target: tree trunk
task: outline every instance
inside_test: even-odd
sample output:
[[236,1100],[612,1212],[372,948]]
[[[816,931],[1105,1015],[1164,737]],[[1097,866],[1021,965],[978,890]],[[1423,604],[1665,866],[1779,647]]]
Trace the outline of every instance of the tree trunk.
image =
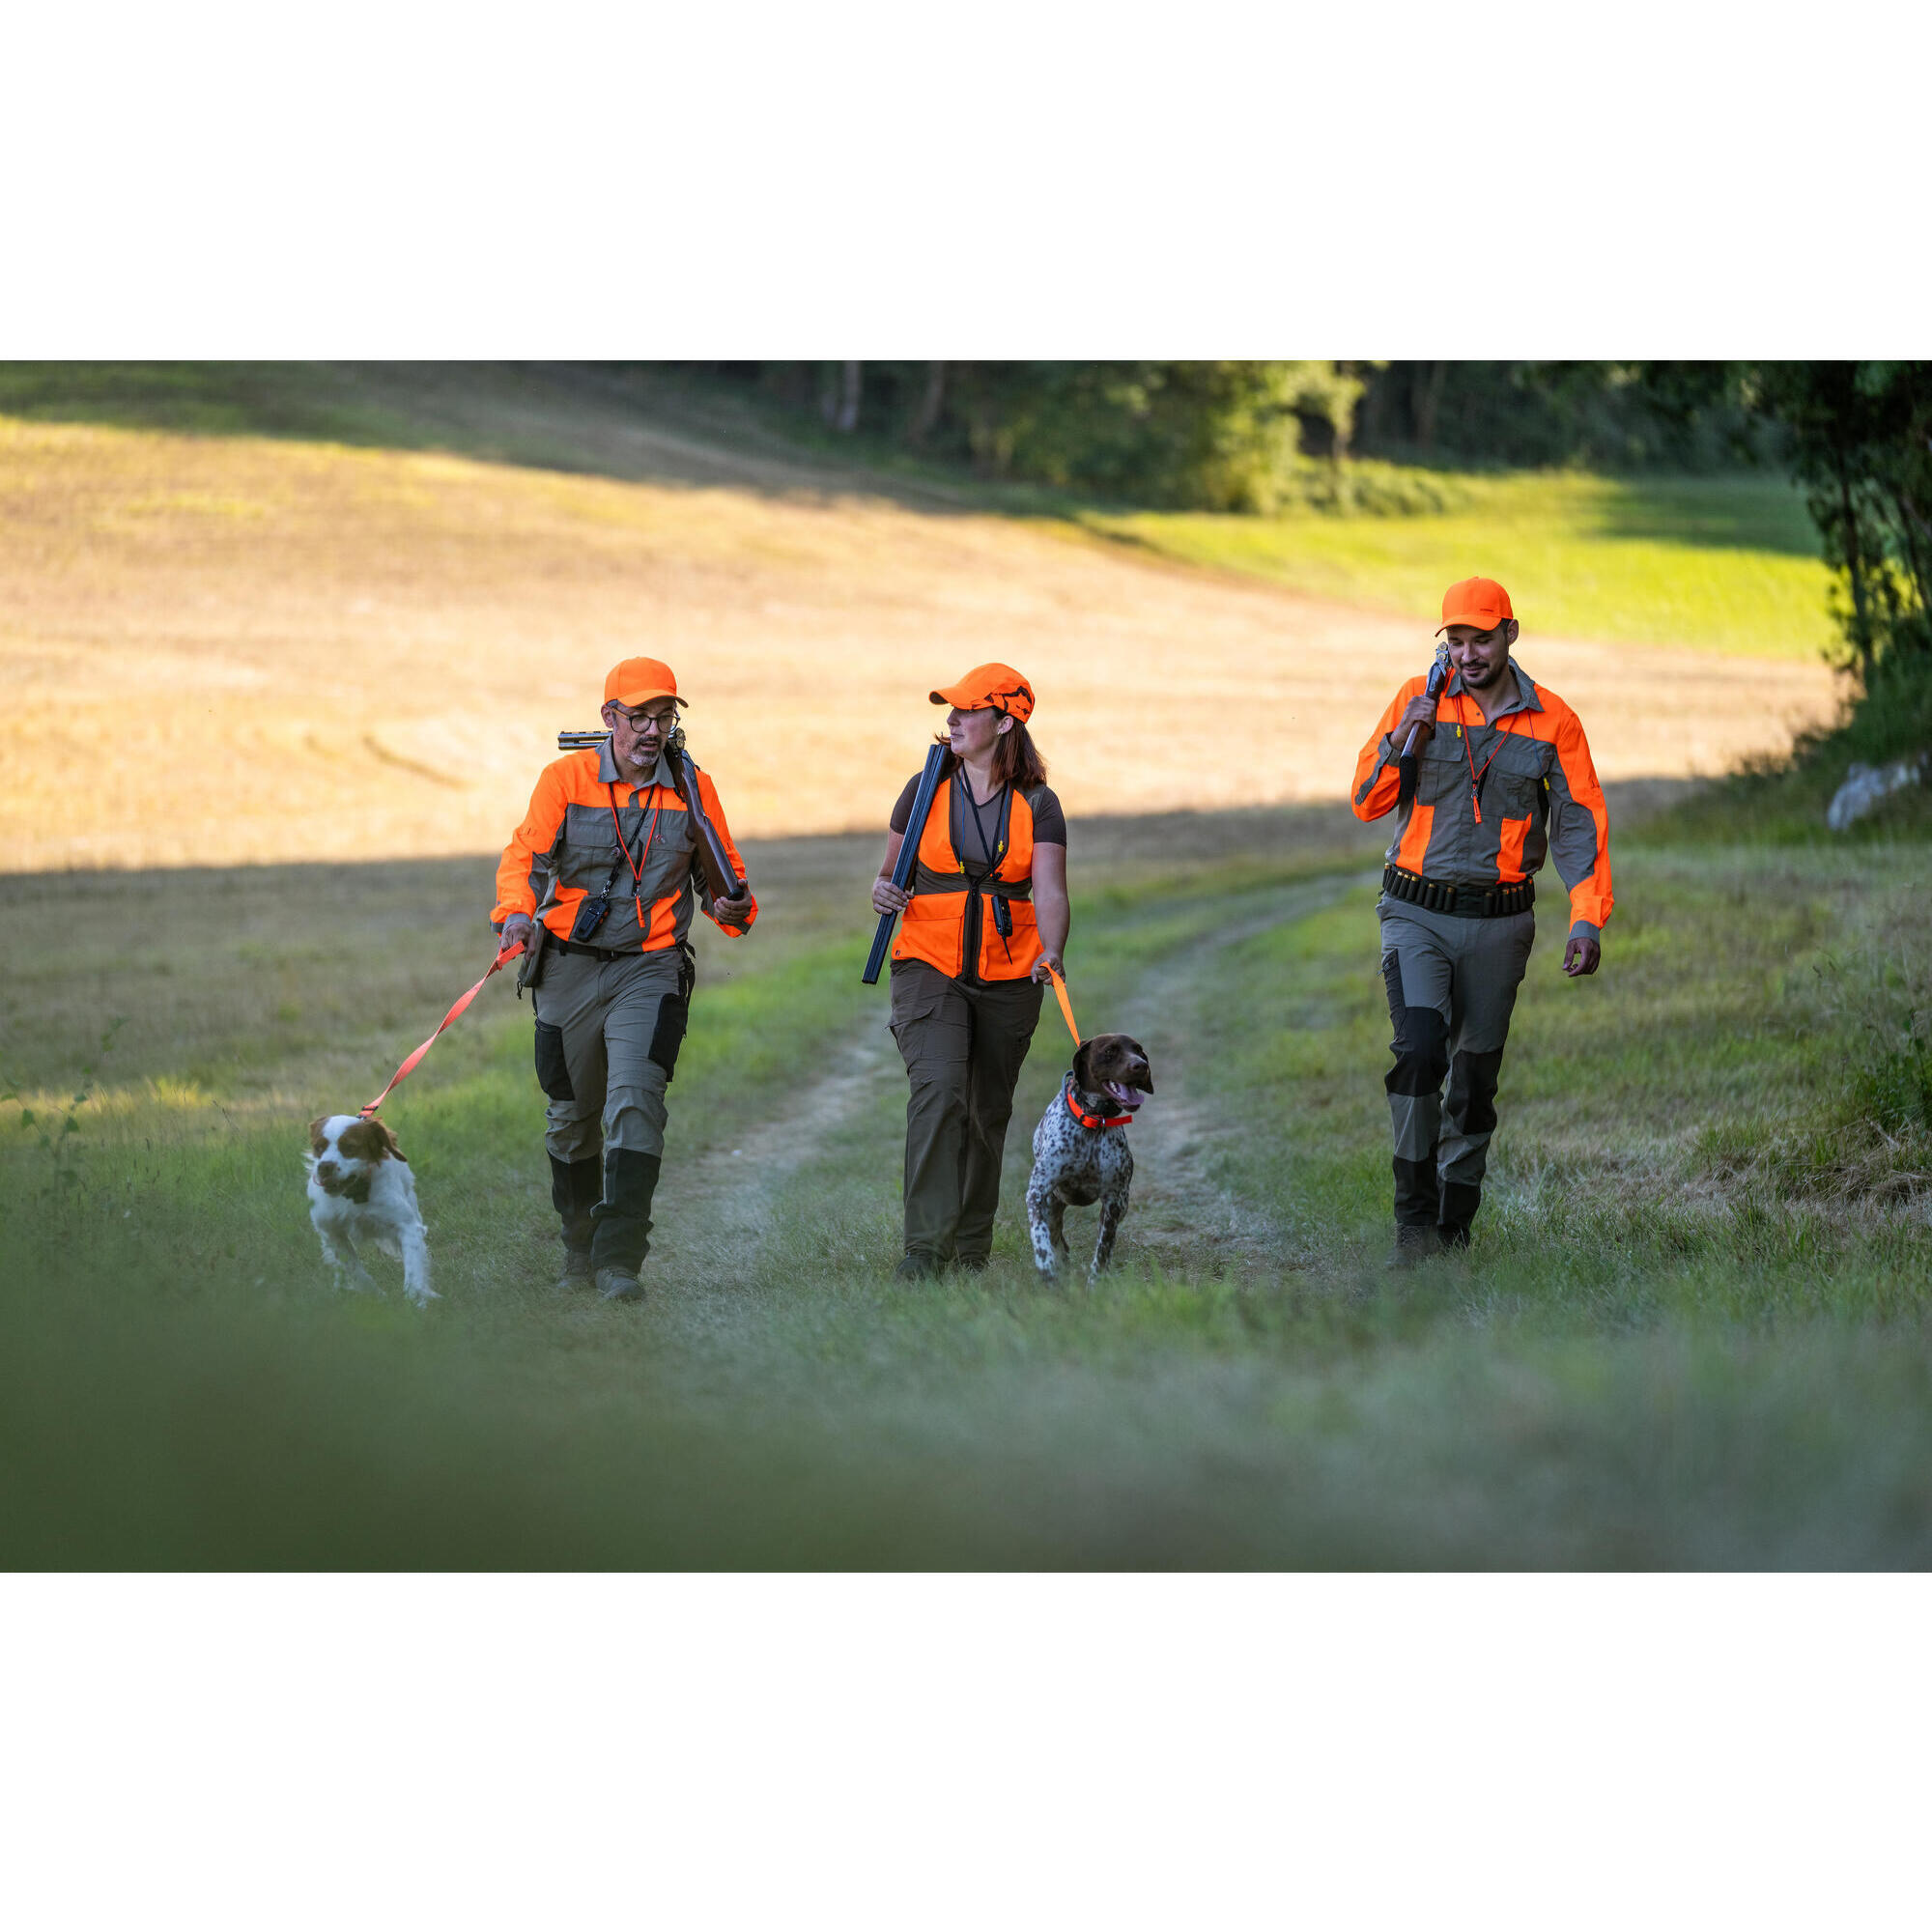
[[1422,365],[1429,372],[1413,397],[1416,441],[1419,447],[1426,449],[1433,447],[1446,373],[1447,363],[1440,360]]
[[920,446],[937,424],[944,404],[946,366],[944,361],[930,361],[924,390],[908,433],[908,440],[915,447]]
[[1858,525],[1851,488],[1848,463],[1840,451],[1837,461],[1841,511],[1844,527],[1844,548],[1854,605],[1853,639],[1859,663],[1861,680],[1868,690],[1873,663],[1873,645]]
[[854,432],[858,423],[862,392],[862,362],[846,361],[841,364],[840,392],[836,420],[833,426],[840,434],[848,435]]

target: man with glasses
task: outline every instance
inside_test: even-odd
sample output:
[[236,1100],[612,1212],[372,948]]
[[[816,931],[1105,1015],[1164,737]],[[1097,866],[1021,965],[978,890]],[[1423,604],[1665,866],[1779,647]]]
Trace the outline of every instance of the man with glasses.
[[[695,904],[731,937],[748,931],[758,911],[747,880],[736,898],[712,900],[700,858],[699,835],[684,794],[685,777],[669,753],[682,700],[668,664],[638,657],[616,665],[606,680],[602,717],[611,737],[598,748],[573,752],[546,768],[499,864],[493,920],[504,945],[519,940],[542,950],[533,973],[536,1073],[549,1101],[546,1138],[565,1253],[560,1288],[592,1285],[606,1300],[639,1300],[668,1116],[666,1098],[685,1031],[696,968],[688,935]],[[699,802],[742,882],[746,872],[711,779],[697,773]]]
[[1395,1064],[1385,1080],[1392,1116],[1396,1266],[1469,1242],[1495,1122],[1495,1094],[1509,1023],[1535,935],[1533,877],[1548,854],[1568,891],[1570,921],[1563,971],[1573,979],[1596,973],[1612,898],[1606,807],[1580,723],[1568,705],[1511,662],[1519,629],[1507,592],[1494,581],[1472,578],[1450,587],[1441,604],[1451,675],[1437,696],[1420,676],[1402,687],[1358,758],[1351,803],[1365,822],[1398,812],[1379,901],[1381,965],[1393,1025]]

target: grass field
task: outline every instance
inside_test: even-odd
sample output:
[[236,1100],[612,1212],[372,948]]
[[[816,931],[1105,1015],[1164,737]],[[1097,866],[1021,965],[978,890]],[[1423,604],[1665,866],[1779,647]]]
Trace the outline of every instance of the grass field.
[[1442,588],[1460,575],[1485,574],[1505,580],[1527,635],[1682,645],[1762,658],[1813,663],[1835,642],[1817,534],[1799,494],[1782,478],[1753,475],[1614,480],[1577,474],[1435,475],[1424,472],[1437,508],[1419,514],[1336,516],[1310,510],[1268,518],[1145,512],[1082,514],[1083,526],[1186,563],[1259,576],[1314,596],[1432,619],[1439,612]]
[[[1076,846],[1075,997],[1085,1025],[1129,1027],[1151,1046],[1160,1091],[1134,1130],[1141,1171],[1120,1268],[1098,1288],[1041,1289],[1023,1258],[1018,1201],[1027,1136],[1066,1058],[1050,1009],[1022,1083],[994,1270],[912,1293],[892,1283],[902,1082],[876,994],[856,985],[872,840],[810,840],[753,856],[775,890],[752,943],[708,946],[693,1032],[677,1076],[651,1299],[636,1312],[557,1297],[526,1013],[498,983],[387,1108],[418,1173],[443,1300],[426,1315],[327,1289],[299,1197],[300,1122],[371,1094],[481,954],[478,862],[10,879],[8,1069],[19,1092],[1,1123],[0,1549],[23,1566],[1920,1566],[1932,1557],[1932,1385],[1927,884],[1922,843],[1781,853],[1666,830],[1624,838],[1604,975],[1564,982],[1553,894],[1506,1062],[1492,1193],[1471,1260],[1386,1277],[1385,1022],[1376,972],[1369,837],[1342,812],[1313,809],[1098,826]],[[38,937],[75,935],[59,964]]]
[[[0,366],[0,650],[12,699],[0,721],[0,846],[15,869],[362,860],[498,850],[560,725],[588,723],[609,663],[641,649],[670,659],[693,698],[691,743],[721,786],[735,832],[773,837],[879,826],[931,726],[930,687],[987,658],[1019,663],[1041,695],[1035,726],[1067,808],[1090,816],[1147,807],[1122,770],[1157,744],[1171,803],[1214,809],[1341,797],[1362,740],[1397,684],[1427,665],[1441,582],[1483,566],[1511,582],[1526,616],[1522,662],[1586,717],[1599,770],[1612,778],[1710,774],[1780,751],[1837,702],[1825,664],[1792,655],[1785,618],[1741,619],[1770,539],[1726,483],[1684,485],[1677,505],[1626,493],[1621,526],[1577,484],[1541,512],[1543,480],[1456,484],[1494,494],[1497,517],[1135,522],[1140,543],[1101,540],[1070,503],[1044,517],[1037,497],[887,477],[779,443],[753,419],[528,368],[31,368]],[[1345,603],[1164,557],[1198,537],[1330,555]],[[1686,614],[1629,644],[1618,613],[1641,605],[1610,584],[1640,514],[1650,606],[1668,592]],[[1571,580],[1601,621],[1552,636],[1549,599]],[[1377,543],[1426,549],[1364,578]],[[1749,633],[1769,655],[1747,659],[1710,648]]]

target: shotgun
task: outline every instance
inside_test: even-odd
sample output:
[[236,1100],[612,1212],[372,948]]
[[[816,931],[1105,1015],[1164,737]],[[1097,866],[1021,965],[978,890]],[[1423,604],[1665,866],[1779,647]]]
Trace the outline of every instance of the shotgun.
[[[1412,726],[1399,755],[1399,807],[1406,806],[1414,795],[1417,780],[1413,750],[1421,726]],[[1424,696],[1433,701],[1437,701],[1451,674],[1449,644],[1438,640],[1434,663],[1428,675]]]
[[[673,729],[665,743],[665,754],[670,760],[673,786],[689,810],[699,834],[699,849],[708,890],[715,904],[720,899],[736,900],[745,887],[733,867],[728,853],[705,810],[698,782],[698,770],[687,750],[682,726]],[[564,730],[556,734],[559,751],[598,749],[610,739],[609,731]]]
[[[890,884],[902,891],[907,889],[913,876],[923,832],[940,783],[940,774],[949,748],[936,743],[929,748],[891,877]],[[895,914],[882,914],[861,981],[869,986],[877,982],[892,937]]]

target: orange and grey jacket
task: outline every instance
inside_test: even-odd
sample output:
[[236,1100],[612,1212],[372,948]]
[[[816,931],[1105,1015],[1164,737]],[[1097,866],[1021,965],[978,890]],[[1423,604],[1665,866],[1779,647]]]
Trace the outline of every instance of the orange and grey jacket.
[[[1489,723],[1456,672],[1436,705],[1436,730],[1416,752],[1416,788],[1386,855],[1389,863],[1434,881],[1473,886],[1515,884],[1536,872],[1548,853],[1570,894],[1571,931],[1599,935],[1613,906],[1606,807],[1579,720],[1565,702],[1514,667],[1519,697]],[[1357,817],[1372,822],[1399,804],[1399,749],[1392,732],[1411,698],[1424,694],[1427,678],[1418,676],[1403,686],[1358,758],[1351,802]]]
[[[1029,795],[1009,786],[990,870],[978,878],[969,878],[951,838],[950,787],[932,802],[919,845],[912,891],[891,956],[895,960],[921,960],[951,978],[974,977],[989,981],[1028,979],[1041,952],[1035,907],[1031,904],[1035,805]],[[985,901],[1002,899],[1010,912],[1012,931],[1003,937]],[[969,949],[975,971],[967,973]]]
[[[537,916],[556,938],[569,939],[582,900],[610,887],[609,914],[588,943],[606,950],[662,951],[684,943],[696,902],[728,934],[740,929],[716,921],[701,867],[696,828],[670,780],[669,761],[661,758],[652,783],[636,788],[621,779],[608,741],[601,747],[572,753],[544,768],[526,813],[506,846],[497,869],[493,923],[518,913]],[[740,878],[746,874],[709,775],[698,773],[700,800]],[[754,898],[745,927],[756,919]],[[629,857],[617,845],[620,828]]]

